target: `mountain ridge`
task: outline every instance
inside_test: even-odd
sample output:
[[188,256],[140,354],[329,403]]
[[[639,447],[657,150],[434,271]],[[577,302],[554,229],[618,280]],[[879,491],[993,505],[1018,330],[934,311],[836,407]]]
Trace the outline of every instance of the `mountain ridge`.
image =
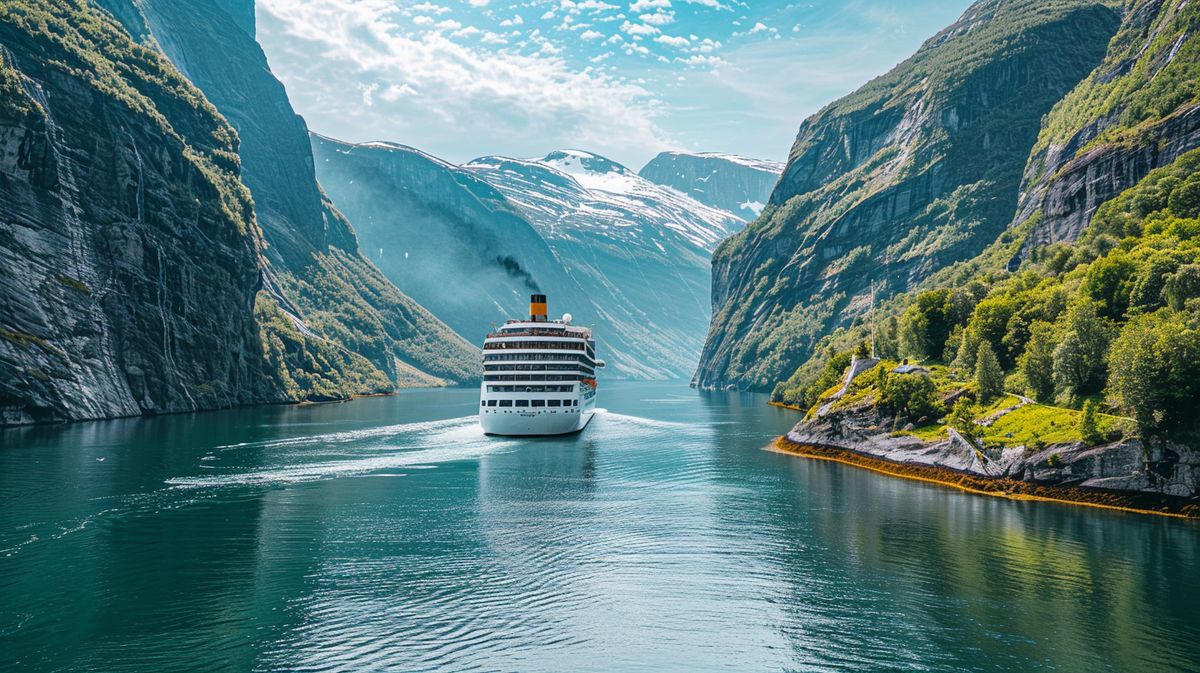
[[316,177],[306,123],[292,108],[285,89],[271,71],[266,56],[246,26],[246,17],[253,15],[254,0],[197,0],[185,4],[161,0],[96,0],[125,24],[131,33],[162,49],[213,103],[239,132],[245,181],[254,196],[255,211],[266,241],[267,287],[283,309],[308,325],[316,334],[366,359],[374,371],[363,372],[377,382],[367,386],[326,382],[321,387],[340,396],[381,392],[394,385],[427,385],[478,380],[475,350],[419,305],[395,289],[376,268],[361,256],[353,227],[326,196]]
[[926,42],[911,58],[804,121],[790,154],[789,163],[761,217],[721,245],[714,256],[713,322],[694,384],[705,387],[769,390],[803,363],[822,337],[867,312],[873,303],[914,286],[940,269],[977,255],[1009,226],[1019,194],[1021,175],[1045,114],[1101,61],[1108,41],[1118,28],[1119,16],[1106,3],[1070,0],[1042,3],[1025,0],[985,0],[970,7],[957,22]]
[[749,222],[760,215],[785,167],[784,163],[719,152],[689,152],[671,151],[661,153],[652,159],[639,171],[639,175],[654,182],[673,188],[707,205],[728,211]]
[[[674,190],[645,180],[622,164],[585,150],[556,150],[534,159],[483,156],[457,166],[411,146],[393,142],[345,143],[314,133],[312,139],[318,170],[334,201],[354,217],[365,248],[391,279],[465,335],[481,338],[489,322],[522,315],[529,290],[519,274],[527,272],[554,304],[572,312],[577,323],[597,325],[597,338],[609,364],[608,375],[621,378],[686,379],[694,367],[707,317],[708,251],[742,222],[735,215],[699,203]],[[467,281],[427,283],[430,271],[453,265]],[[511,261],[519,275],[509,276],[499,263]],[[490,241],[483,250],[469,242]],[[419,232],[419,239],[401,232]]]

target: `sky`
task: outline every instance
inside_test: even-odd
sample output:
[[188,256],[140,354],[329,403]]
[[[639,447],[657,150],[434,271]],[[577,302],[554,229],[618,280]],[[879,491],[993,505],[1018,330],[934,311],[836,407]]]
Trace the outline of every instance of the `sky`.
[[285,83],[293,104],[315,132],[352,142],[389,141],[410,145],[458,164],[486,154],[536,158],[558,148],[593,151],[637,170],[661,150],[716,151],[784,161],[803,118],[897,64],[966,9],[969,0],[745,0],[257,0],[258,36],[276,75]]

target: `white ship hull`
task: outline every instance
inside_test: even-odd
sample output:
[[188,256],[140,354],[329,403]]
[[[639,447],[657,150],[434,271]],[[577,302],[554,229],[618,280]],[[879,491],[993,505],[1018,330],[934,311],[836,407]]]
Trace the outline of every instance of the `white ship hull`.
[[588,424],[594,415],[594,411],[582,411],[571,413],[561,410],[490,412],[484,409],[480,415],[480,424],[485,434],[509,436],[546,436],[571,434],[582,431]]
[[[586,428],[595,413],[596,389],[589,386],[572,386],[572,392],[566,394],[510,392],[495,393],[489,391],[486,383],[481,386],[480,424],[485,434],[513,436],[539,436],[562,435],[579,432]],[[554,399],[559,402],[550,407],[550,399]]]

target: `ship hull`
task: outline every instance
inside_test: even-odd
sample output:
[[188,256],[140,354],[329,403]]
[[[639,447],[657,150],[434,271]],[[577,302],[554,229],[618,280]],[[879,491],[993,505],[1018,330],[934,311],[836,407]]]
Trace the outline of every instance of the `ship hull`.
[[[487,383],[481,387],[480,424],[485,434],[504,436],[545,436],[573,434],[585,429],[594,416],[596,405],[596,387],[580,383],[569,395],[535,394],[517,392],[489,393]],[[539,405],[533,400],[559,398],[561,403],[551,406],[546,401]]]
[[566,412],[562,410],[556,411],[540,411],[480,412],[480,424],[485,434],[503,436],[544,436],[567,435],[580,432],[585,429],[594,415],[593,411]]

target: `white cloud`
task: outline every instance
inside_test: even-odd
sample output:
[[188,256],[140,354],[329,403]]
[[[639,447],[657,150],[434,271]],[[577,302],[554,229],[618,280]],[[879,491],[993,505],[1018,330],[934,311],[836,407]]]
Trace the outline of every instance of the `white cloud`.
[[665,9],[669,8],[673,5],[670,0],[637,0],[629,5],[629,10],[634,13],[641,12],[650,9]]
[[[531,143],[548,149],[559,146],[601,147],[610,152],[643,158],[672,144],[656,122],[662,103],[645,86],[618,78],[602,68],[575,69],[557,54],[561,48],[538,33],[525,37],[540,53],[478,46],[503,40],[504,36],[472,28],[415,32],[392,0],[259,0],[261,35],[275,70],[288,86],[295,105],[315,129],[332,132],[354,141],[382,139],[413,143],[457,161],[492,152],[522,156],[532,152]],[[462,30],[479,38],[465,45],[452,38]],[[631,52],[643,54],[646,47],[630,45]]]
[[372,83],[368,85],[364,85],[363,83],[358,83],[357,87],[361,94],[361,100],[363,105],[370,108],[373,104],[373,96],[379,87],[379,83]]
[[468,0],[469,4],[473,7],[483,7],[488,6],[489,0]]
[[430,25],[434,23],[434,19],[432,17],[421,15],[423,16],[417,16],[412,19],[412,21],[414,24],[419,26]]
[[439,15],[450,12],[450,8],[426,2],[425,2],[411,6],[411,10],[422,13]]
[[701,54],[694,54],[686,57],[676,57],[673,61],[690,66],[707,66],[715,68],[720,66],[727,65],[725,61],[719,57]]
[[664,35],[661,35],[654,39],[657,42],[662,44],[680,49],[684,49],[690,46],[690,41],[685,37],[680,37]]
[[624,21],[620,28],[621,31],[633,36],[647,36],[657,34],[661,32],[657,27],[651,25],[640,23],[632,23],[628,21]]
[[[593,13],[617,9],[620,7],[598,0],[581,0],[583,1],[573,3],[572,11],[581,12],[585,11]],[[571,0],[564,0],[564,8],[567,7],[565,3]]]
[[597,40],[602,38],[605,36],[603,34],[597,31],[593,30],[588,30],[580,34],[580,39],[587,41]]
[[660,10],[654,13],[641,14],[638,18],[644,23],[657,26],[667,25],[675,21],[675,16],[674,12],[665,12]]
[[506,19],[500,22],[500,27],[506,27],[523,25],[525,23],[521,15],[516,15],[510,19]]
[[758,22],[750,29],[749,34],[756,34],[762,32],[768,31],[769,29],[766,25],[760,22]]

